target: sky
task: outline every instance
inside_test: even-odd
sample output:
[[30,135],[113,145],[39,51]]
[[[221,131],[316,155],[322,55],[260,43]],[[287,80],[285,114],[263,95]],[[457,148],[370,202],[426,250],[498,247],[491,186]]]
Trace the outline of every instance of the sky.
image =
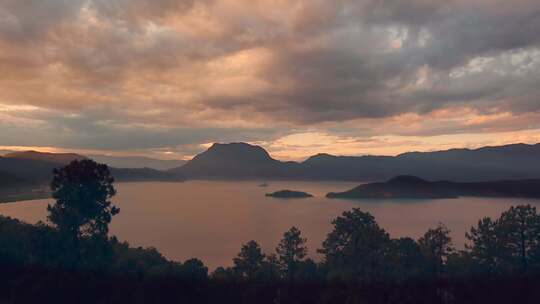
[[382,154],[393,155],[408,151],[429,151],[461,147],[540,142],[540,0],[325,0],[0,0],[0,150],[72,151],[91,154],[140,155],[162,158],[189,158],[215,142],[247,142],[264,146],[276,159],[299,160],[317,153],[348,155]]

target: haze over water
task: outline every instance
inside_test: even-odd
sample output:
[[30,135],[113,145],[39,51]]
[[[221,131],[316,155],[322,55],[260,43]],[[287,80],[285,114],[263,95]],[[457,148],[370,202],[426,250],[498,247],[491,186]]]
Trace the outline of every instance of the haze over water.
[[[120,214],[114,217],[111,226],[111,234],[129,242],[133,246],[155,247],[168,258],[182,261],[194,257],[200,258],[211,269],[232,264],[232,258],[239,252],[241,244],[253,239],[260,243],[267,253],[273,252],[283,233],[292,226],[297,226],[308,239],[309,254],[318,259],[317,250],[332,227],[330,222],[344,211],[357,207],[374,215],[378,223],[394,237],[407,236],[417,238],[441,221],[451,229],[454,243],[457,247],[463,247],[465,240],[465,232],[480,219],[485,216],[497,217],[512,205],[530,203],[540,208],[540,199],[470,198],[427,200],[365,200],[361,201],[330,199],[323,197],[327,192],[348,190],[358,183],[340,182],[269,182],[269,187],[259,187],[260,182],[189,181],[182,183],[145,182],[141,183],[121,183],[117,185],[118,195],[112,200],[121,210]],[[46,219],[46,205],[52,200],[34,200],[0,205],[0,214],[17,218],[32,223]],[[289,189],[309,192],[316,197],[304,199],[277,199],[263,196],[267,193],[282,189]]]

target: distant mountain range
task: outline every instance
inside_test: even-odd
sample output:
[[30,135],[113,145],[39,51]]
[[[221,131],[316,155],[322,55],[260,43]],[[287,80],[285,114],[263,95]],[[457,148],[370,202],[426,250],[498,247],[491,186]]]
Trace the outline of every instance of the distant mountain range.
[[[337,156],[326,154],[317,154],[302,162],[285,162],[274,159],[261,147],[243,143],[215,144],[186,163],[176,161],[180,166],[166,170],[159,170],[144,167],[151,163],[160,168],[167,169],[176,163],[145,158],[90,157],[110,166],[113,174],[118,181],[174,181],[190,179],[255,180],[327,180],[360,181],[365,182],[383,180],[402,175],[418,176],[427,180],[440,180],[464,182],[503,180],[519,180],[540,178],[540,144],[533,145],[519,144],[495,147],[486,147],[474,150],[466,149],[457,149],[435,152],[417,152],[407,153],[396,156]],[[75,159],[84,159],[88,156],[70,153],[44,153],[33,151],[9,153],[0,158],[0,189],[14,184],[35,185],[46,185],[50,181],[53,169],[64,165]]]
[[326,154],[317,154],[302,162],[283,162],[272,158],[263,148],[243,143],[233,143],[229,144],[215,144],[180,167],[168,171],[186,179],[265,179],[369,181],[384,180],[400,175],[408,175],[419,176],[428,180],[479,181],[540,178],[540,144],[532,145],[518,144],[494,147],[486,147],[474,150],[466,149],[457,149],[435,152],[416,152],[406,153],[396,156],[337,156]]
[[184,160],[164,160],[146,157],[136,156],[120,156],[94,155],[88,155],[88,157],[100,163],[104,163],[112,167],[119,168],[149,168],[157,170],[167,170],[178,167],[182,166],[187,162]]
[[540,198],[540,179],[496,181],[492,182],[475,182],[463,183],[443,181],[432,182],[413,176],[399,176],[383,182],[364,184],[347,191],[338,193],[328,193],[326,197],[333,198],[370,199],[424,199],[447,198],[456,198],[462,196],[485,197],[510,197],[533,198]]
[[[32,151],[9,153],[0,158],[0,192],[5,192],[12,189],[43,187],[49,183],[52,177],[53,169],[64,166],[74,160],[88,159],[87,157],[78,154],[68,153],[48,153]],[[168,172],[147,168],[119,168],[111,167],[111,172],[117,181],[132,181],[151,180],[155,181],[168,180],[178,180],[178,177]]]
[[183,160],[165,160],[136,156],[119,156],[97,155],[89,155],[85,156],[73,153],[52,153],[32,151],[22,151],[18,152],[10,151],[9,153],[7,150],[3,157],[10,158],[37,160],[63,164],[67,164],[73,160],[78,159],[85,159],[90,158],[100,163],[104,163],[111,167],[124,169],[125,168],[148,168],[158,170],[167,170],[184,165],[187,162]]
[[47,162],[60,164],[63,165],[69,164],[72,160],[78,160],[87,159],[87,157],[78,154],[72,153],[51,153],[47,152],[27,151],[22,151],[16,152],[9,153],[3,156],[4,158],[24,160],[30,160]]

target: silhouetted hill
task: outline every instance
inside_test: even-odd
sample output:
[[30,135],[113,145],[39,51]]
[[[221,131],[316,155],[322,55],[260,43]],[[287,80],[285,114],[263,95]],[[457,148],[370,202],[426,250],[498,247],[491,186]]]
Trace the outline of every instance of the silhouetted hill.
[[277,179],[366,181],[383,180],[400,175],[421,176],[429,180],[478,181],[540,178],[540,144],[533,145],[519,144],[496,147],[487,147],[474,150],[466,149],[456,149],[434,152],[416,152],[406,153],[396,156],[337,156],[326,154],[317,154],[300,163],[292,162],[283,162],[273,159],[263,148],[243,143],[216,144],[190,161],[185,166],[169,171],[189,179],[245,179],[254,178]]
[[132,156],[119,157],[102,155],[94,155],[86,156],[74,153],[53,153],[33,151],[22,151],[20,152],[11,152],[4,155],[5,158],[9,158],[33,160],[57,163],[64,165],[68,164],[72,161],[90,158],[100,163],[106,164],[111,167],[126,169],[138,169],[149,168],[157,170],[166,170],[178,167],[183,165],[187,162],[183,160],[163,160],[146,157]]
[[319,178],[329,177],[331,179],[365,181],[387,179],[397,175],[408,175],[421,176],[428,179],[435,180],[474,181],[505,179],[517,179],[536,178],[540,177],[540,144],[534,145],[517,144],[505,146],[480,148],[475,150],[465,149],[456,149],[434,152],[414,152],[401,154],[395,157],[381,156],[367,156],[353,157],[322,155],[318,155],[310,158],[303,163],[307,175],[312,177]]
[[16,176],[9,173],[3,172],[0,171],[0,193],[14,187],[16,188],[24,186],[29,184],[30,183],[26,180]]
[[[335,156],[327,154],[317,154],[300,163],[294,162],[284,162],[274,159],[262,147],[241,143],[215,144],[206,151],[196,156],[184,165],[167,171],[162,171],[146,168],[112,168],[113,174],[118,181],[145,180],[218,179],[248,179],[331,180],[364,181],[384,180],[400,175],[420,176],[428,180],[445,180],[465,182],[540,178],[540,144],[534,145],[519,144],[496,147],[487,147],[474,150],[466,149],[457,149],[435,152],[416,152],[406,153],[396,156]],[[60,154],[30,151],[13,153],[5,157],[0,157],[0,171],[7,173],[33,184],[48,184],[52,175],[52,170],[74,159],[86,158],[81,155],[68,153]]]
[[333,198],[401,198],[422,199],[445,198],[456,198],[457,196],[454,191],[437,183],[432,183],[417,177],[411,176],[399,176],[382,183],[373,183],[361,185],[351,190],[339,193],[328,193],[326,197]]
[[74,160],[79,160],[86,159],[86,157],[78,154],[72,153],[53,153],[33,151],[23,151],[21,152],[15,152],[4,155],[5,158],[23,159],[40,161],[56,163],[64,165],[68,164]]
[[532,145],[517,144],[503,146],[493,147],[486,147],[473,150],[467,149],[453,149],[445,151],[419,153],[419,152],[401,154],[395,158],[398,163],[397,167],[401,169],[399,174],[406,174],[420,176],[432,180],[439,180],[443,179],[457,181],[479,181],[509,179],[522,179],[539,178],[540,162],[540,144]]
[[187,162],[183,160],[164,160],[151,158],[147,157],[133,156],[119,156],[121,157],[102,155],[89,155],[88,157],[96,161],[97,162],[106,164],[111,167],[126,169],[131,169],[135,168],[140,169],[145,168],[149,168],[157,170],[167,170],[178,167],[182,166]]
[[45,184],[49,182],[52,176],[53,169],[63,165],[59,163],[30,159],[0,157],[0,170],[11,175],[27,181],[32,184]]
[[358,186],[348,191],[337,193],[328,193],[326,197],[333,198],[354,198],[358,199],[381,198],[409,198],[422,199],[445,198],[456,198],[460,196],[501,197],[513,197],[536,198],[540,197],[540,179],[518,180],[513,180],[486,182],[478,182],[460,183],[444,181],[431,182],[414,176],[398,176],[385,182],[373,183]]
[[175,174],[180,174],[185,177],[193,179],[239,179],[262,178],[285,178],[293,176],[298,163],[283,162],[273,159],[262,147],[241,143],[232,143],[230,144],[214,144],[206,151],[197,155],[183,166],[169,171]]
[[[29,157],[0,157],[0,171],[8,178],[14,179],[18,180],[17,184],[26,187],[47,186],[52,178],[53,169],[61,167],[65,165],[62,161],[66,161],[71,157],[83,157],[75,154],[64,154],[57,157],[52,153],[38,154],[34,153],[22,154]],[[170,173],[148,168],[121,169],[111,167],[111,172],[117,181],[141,181],[145,180],[154,181],[176,181],[181,179],[179,175],[174,175]],[[40,156],[46,155],[45,159],[51,159],[56,161],[45,161],[35,159],[35,155]]]
[[351,180],[355,181],[376,180],[387,176],[387,171],[394,171],[388,166],[395,166],[392,163],[393,157],[385,156],[362,156],[358,157],[352,156],[337,156],[326,154],[318,154],[309,158],[305,161],[301,163],[302,171],[302,175],[309,179],[326,180]]

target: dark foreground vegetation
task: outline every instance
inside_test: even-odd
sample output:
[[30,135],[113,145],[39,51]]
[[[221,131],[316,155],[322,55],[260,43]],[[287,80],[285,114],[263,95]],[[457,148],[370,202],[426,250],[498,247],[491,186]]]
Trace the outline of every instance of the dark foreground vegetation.
[[540,216],[535,208],[528,205],[513,207],[502,214],[498,219],[484,218],[466,234],[470,244],[463,250],[456,250],[452,245],[448,229],[442,224],[429,230],[418,240],[407,238],[392,239],[370,214],[357,209],[347,211],[333,221],[333,228],[318,251],[322,257],[320,263],[307,258],[306,240],[295,226],[286,232],[274,252],[265,254],[254,240],[244,244],[231,267],[221,267],[210,273],[200,260],[194,259],[180,263],[167,260],[153,248],[135,248],[108,236],[108,226],[114,215],[120,212],[110,201],[116,192],[108,168],[89,160],[81,160],[55,172],[51,188],[56,203],[48,207],[50,224],[29,225],[10,218],[0,218],[0,303],[538,303],[540,296]]

